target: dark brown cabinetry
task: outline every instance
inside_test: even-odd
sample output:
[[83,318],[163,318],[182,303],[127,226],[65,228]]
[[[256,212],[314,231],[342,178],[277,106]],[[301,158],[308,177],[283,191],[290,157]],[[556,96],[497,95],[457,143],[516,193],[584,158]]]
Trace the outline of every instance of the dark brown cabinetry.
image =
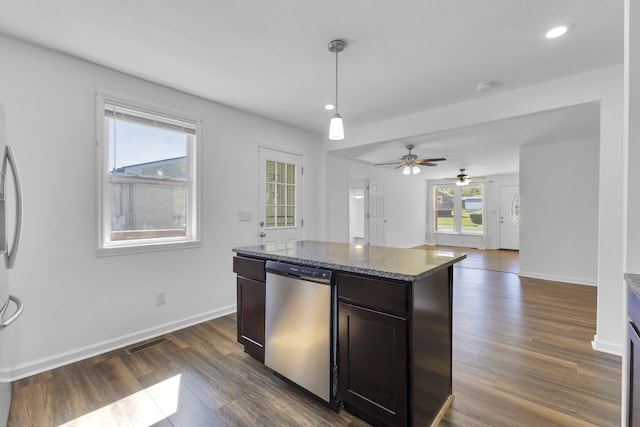
[[339,356],[339,381],[340,395],[346,409],[376,426],[429,426],[440,416],[441,409],[451,396],[451,334],[452,268],[448,267],[415,282],[394,281],[342,273],[338,274]]
[[628,391],[627,400],[628,404],[627,425],[630,427],[640,427],[640,338],[639,334],[640,324],[640,296],[629,286],[627,298],[628,306],[628,352],[627,356],[628,370]]
[[265,260],[236,256],[233,260],[233,270],[237,275],[237,341],[244,345],[246,352],[264,362],[265,322],[265,300],[266,296],[265,279]]

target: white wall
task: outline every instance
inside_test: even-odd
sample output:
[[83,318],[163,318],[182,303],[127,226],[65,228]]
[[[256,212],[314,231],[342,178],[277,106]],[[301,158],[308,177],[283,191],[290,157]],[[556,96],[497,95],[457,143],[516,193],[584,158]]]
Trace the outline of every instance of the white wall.
[[[10,276],[12,292],[23,299],[26,307],[22,317],[3,333],[2,350],[0,354],[0,380],[18,377],[186,325],[234,311],[236,302],[235,276],[232,272],[232,247],[256,243],[257,228],[255,222],[239,222],[238,211],[252,211],[255,219],[257,204],[256,152],[258,144],[281,147],[303,153],[305,166],[304,185],[310,195],[324,192],[322,153],[321,137],[301,130],[176,91],[39,47],[1,36],[0,99],[6,110],[8,141],[13,145],[20,169],[24,193],[24,232],[19,255]],[[95,90],[124,95],[145,103],[163,106],[202,118],[202,248],[96,258],[95,129]],[[322,216],[320,202],[315,197],[304,197],[304,238],[316,238]],[[158,289],[166,290],[167,305],[156,307],[154,297]]]
[[[525,146],[520,149],[520,184],[521,206],[520,239],[520,275],[564,282],[593,285],[597,285],[598,235],[598,171],[599,141],[594,139]],[[619,207],[609,206],[615,210]]]
[[505,186],[517,186],[519,181],[518,174],[514,174],[489,175],[485,177],[483,198],[485,202],[484,208],[485,210],[483,221],[485,226],[485,235],[481,236],[448,234],[438,234],[434,233],[434,199],[432,196],[434,190],[434,186],[440,184],[450,184],[450,182],[438,180],[430,180],[428,183],[427,206],[427,216],[428,220],[427,231],[427,243],[431,245],[439,244],[444,245],[485,249],[498,249],[500,245],[499,237],[500,217],[500,187]]
[[627,25],[627,44],[625,48],[626,58],[625,82],[626,108],[625,114],[627,134],[625,138],[628,148],[628,177],[627,184],[628,192],[627,255],[627,272],[640,273],[640,223],[637,219],[640,211],[640,166],[640,116],[640,23],[640,6],[637,2],[627,1],[627,16],[628,24],[634,22],[633,26]]
[[[640,193],[639,188],[640,168],[636,167],[640,164],[640,27],[640,7],[636,1],[625,0],[625,33],[624,108],[624,142],[627,152],[626,161],[623,167],[626,180],[622,182],[626,196],[623,208],[625,214],[623,223],[625,230],[623,261],[625,265],[625,271],[640,274],[640,222],[636,219],[640,210]],[[622,397],[621,426],[627,426],[627,414],[628,404],[627,400],[628,386],[627,382],[628,372],[628,340],[627,338],[622,363]],[[626,316],[627,309],[626,292],[626,287],[623,294],[625,296],[623,316]],[[627,335],[627,330],[625,326],[623,334]]]
[[399,247],[412,247],[425,244],[426,230],[426,204],[424,200],[424,195],[426,191],[426,181],[418,175],[407,176],[358,162],[349,161],[331,154],[327,155],[327,219],[328,241],[348,242],[349,234],[348,226],[349,216],[348,207],[349,177],[369,179],[370,183],[377,183],[385,186],[385,232],[386,238],[385,245]]

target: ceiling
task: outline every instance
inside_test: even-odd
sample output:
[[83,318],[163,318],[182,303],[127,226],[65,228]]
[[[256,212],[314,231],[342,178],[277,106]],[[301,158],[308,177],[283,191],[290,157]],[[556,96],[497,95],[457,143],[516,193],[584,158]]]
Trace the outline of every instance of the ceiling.
[[[0,32],[233,107],[324,135],[331,115],[322,106],[335,100],[335,57],[327,49],[329,41],[342,37],[348,45],[340,55],[340,113],[344,118],[347,137],[349,128],[513,89],[623,61],[623,0],[542,0],[530,1],[496,0],[385,1],[379,0],[321,1],[301,0],[185,1],[171,0],[66,0],[62,3],[43,0],[2,0]],[[415,155],[447,157],[453,171],[469,159],[495,150],[491,164],[476,162],[474,174],[517,171],[517,146],[559,134],[568,139],[585,135],[586,128],[597,133],[592,124],[597,109],[590,105],[571,111],[552,112],[407,140],[345,150],[338,155],[373,163],[402,157],[406,143],[416,143]],[[542,35],[554,24],[569,22],[575,28],[562,38],[547,41]],[[489,94],[475,92],[477,83],[490,80],[499,83]],[[446,140],[448,149],[431,152]]]

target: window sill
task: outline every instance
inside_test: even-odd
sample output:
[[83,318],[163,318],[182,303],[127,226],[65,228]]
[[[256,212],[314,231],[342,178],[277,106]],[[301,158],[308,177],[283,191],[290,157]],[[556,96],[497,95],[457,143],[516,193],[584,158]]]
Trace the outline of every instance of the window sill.
[[440,232],[438,231],[434,233],[437,235],[441,235],[460,236],[466,236],[464,237],[471,236],[484,237],[484,233],[466,233],[446,232]]
[[115,256],[142,253],[146,253],[163,251],[196,248],[201,247],[203,243],[199,240],[194,241],[167,242],[157,243],[140,244],[128,246],[119,246],[103,248],[98,248],[96,251],[96,256],[99,257]]

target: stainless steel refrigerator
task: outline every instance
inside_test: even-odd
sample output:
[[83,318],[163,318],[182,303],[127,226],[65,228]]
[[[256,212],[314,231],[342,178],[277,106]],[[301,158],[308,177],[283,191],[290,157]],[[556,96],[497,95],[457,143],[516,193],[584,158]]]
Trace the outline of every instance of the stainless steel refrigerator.
[[[0,263],[0,350],[4,346],[3,339],[3,330],[11,325],[22,313],[23,305],[20,299],[10,294],[9,270],[13,267],[20,239],[22,216],[22,200],[20,183],[15,161],[11,148],[6,143],[6,126],[4,109],[0,104],[0,149],[2,149],[2,156],[0,174],[0,255],[3,259]],[[11,400],[11,382],[3,382],[0,378],[0,426],[6,426]],[[9,196],[12,207],[11,214],[7,213],[5,196]],[[7,225],[11,226],[12,230],[7,230]],[[8,215],[12,218],[7,221]]]

